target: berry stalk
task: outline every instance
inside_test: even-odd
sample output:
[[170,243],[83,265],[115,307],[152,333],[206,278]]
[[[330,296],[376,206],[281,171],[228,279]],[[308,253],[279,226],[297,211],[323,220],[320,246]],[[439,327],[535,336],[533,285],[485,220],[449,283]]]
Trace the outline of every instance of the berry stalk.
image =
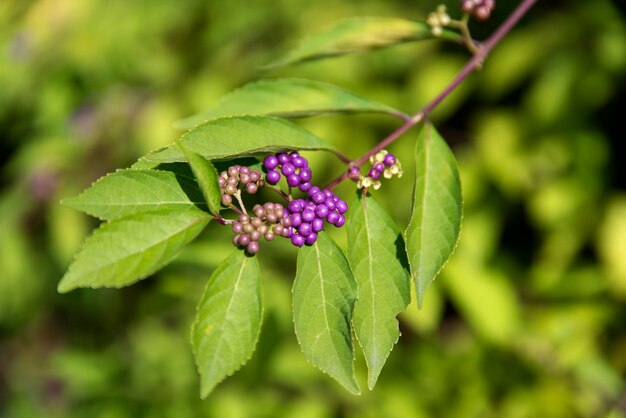
[[[515,10],[508,17],[484,43],[480,45],[477,51],[468,61],[446,88],[436,97],[402,125],[381,141],[374,147],[354,161],[351,165],[357,167],[368,161],[371,156],[386,148],[408,130],[422,121],[450,94],[475,70],[479,68],[495,45],[501,41],[538,0],[522,0]],[[347,178],[347,172],[344,172],[330,183],[326,188],[331,190]]]

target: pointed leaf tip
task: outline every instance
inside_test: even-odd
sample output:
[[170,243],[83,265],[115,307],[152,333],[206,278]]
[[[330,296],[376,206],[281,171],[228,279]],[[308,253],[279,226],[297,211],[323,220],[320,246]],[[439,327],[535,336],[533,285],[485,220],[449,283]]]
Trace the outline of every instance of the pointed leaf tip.
[[389,214],[370,196],[359,195],[351,204],[347,223],[348,241],[348,259],[358,285],[358,295],[354,310],[353,321],[356,337],[363,350],[368,368],[368,388],[372,390],[385,363],[400,335],[397,315],[406,309],[410,301],[410,277],[406,261],[404,241],[399,229]]
[[151,275],[170,262],[186,244],[193,240],[204,228],[212,217],[198,208],[181,211],[166,210],[155,212],[137,214],[103,224],[89,237],[85,241],[82,247],[59,284],[58,289],[62,294],[79,287],[98,288],[102,287],[117,288],[132,284]]
[[220,264],[210,277],[197,308],[196,319],[192,327],[191,340],[196,364],[201,377],[201,397],[205,399],[219,383],[242,367],[251,357],[255,349],[261,329],[263,312],[262,295],[259,266],[256,257],[248,257],[242,250],[236,250]]
[[354,395],[360,394],[360,389],[354,374],[354,350],[351,331],[352,312],[356,296],[356,283],[344,254],[338,246],[325,232],[321,232],[316,243],[311,246],[302,247],[298,252],[297,271],[292,291],[293,297],[294,324],[297,338],[306,359],[321,370],[333,378]]
[[462,201],[460,177],[455,157],[447,144],[431,124],[425,124],[418,138],[415,151],[416,165],[416,180],[414,188],[411,218],[406,231],[407,250],[408,258],[418,297],[418,306],[421,306],[426,289],[433,281],[453,252],[459,239],[462,215]]

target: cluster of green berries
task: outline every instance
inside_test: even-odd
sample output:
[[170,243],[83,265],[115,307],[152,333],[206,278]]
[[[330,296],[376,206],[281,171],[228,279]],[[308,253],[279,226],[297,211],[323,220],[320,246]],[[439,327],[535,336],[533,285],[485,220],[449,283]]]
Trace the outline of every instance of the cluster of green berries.
[[221,191],[221,203],[227,207],[231,205],[233,201],[233,195],[237,194],[240,189],[245,191],[250,194],[255,194],[259,188],[264,186],[264,181],[261,172],[255,169],[251,169],[246,166],[235,165],[230,167],[225,171],[221,172],[218,180]]
[[435,11],[430,13],[427,18],[427,24],[431,27],[431,31],[434,36],[439,36],[443,33],[443,28],[449,25],[451,21],[451,19],[446,10],[447,10],[445,5],[439,5]]
[[387,179],[394,177],[392,176],[402,177],[403,172],[402,167],[398,159],[392,154],[385,150],[382,150],[369,158],[371,165],[372,165],[366,176],[361,175],[359,168],[355,166],[349,167],[347,174],[348,178],[356,182],[359,189],[372,187],[374,190],[378,190],[381,186],[381,176]]
[[492,12],[495,7],[495,0],[461,0],[461,8],[463,12],[467,13],[480,20],[485,20],[489,18]]

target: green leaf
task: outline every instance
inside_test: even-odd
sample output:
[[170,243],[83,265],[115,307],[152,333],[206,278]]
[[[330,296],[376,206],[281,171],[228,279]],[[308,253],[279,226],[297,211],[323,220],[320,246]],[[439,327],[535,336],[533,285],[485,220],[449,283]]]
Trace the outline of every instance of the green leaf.
[[[257,154],[275,152],[283,150],[323,150],[334,151],[333,147],[308,131],[286,120],[273,117],[261,116],[243,116],[239,117],[229,117],[212,120],[197,126],[182,136],[180,140],[187,150],[194,152],[209,160],[251,156]],[[186,161],[177,145],[168,147],[144,156],[146,160],[165,162]]]
[[347,231],[348,235],[348,258],[358,285],[358,292],[353,315],[353,322],[356,336],[364,352],[368,370],[368,388],[373,389],[384,364],[400,334],[396,316],[407,308],[410,301],[410,280],[404,243],[401,232],[389,214],[370,196],[364,197],[360,195],[351,204],[348,219]]
[[297,272],[293,287],[294,326],[298,341],[307,360],[335,379],[353,394],[359,394],[360,390],[354,375],[354,353],[350,325],[356,294],[356,283],[344,254],[337,245],[325,232],[321,232],[316,243],[310,247],[306,246],[299,250],[297,264]]
[[431,124],[426,124],[419,135],[416,147],[416,181],[414,189],[411,219],[406,231],[408,258],[418,297],[418,305],[421,306],[425,290],[435,278],[454,250],[459,238],[462,214],[462,202],[460,178],[455,158],[448,146]]
[[182,143],[178,142],[177,144],[187,160],[201,188],[201,191],[207,203],[211,213],[214,215],[219,215],[221,199],[220,187],[218,181],[218,175],[214,166],[208,161],[201,156],[185,148]]
[[87,240],[58,286],[59,292],[64,293],[79,287],[97,288],[102,287],[124,287],[149,276],[171,261],[181,249],[198,235],[211,219],[210,215],[197,209],[188,209],[177,211],[167,210],[133,215],[101,225]]
[[262,295],[259,266],[256,257],[248,257],[242,250],[236,250],[220,264],[211,276],[197,309],[196,319],[192,328],[192,344],[196,362],[201,378],[201,397],[206,398],[216,385],[236,371],[250,359],[257,343],[262,321]]
[[157,170],[143,170],[127,169],[117,171],[101,178],[78,196],[64,199],[63,204],[104,220],[112,220],[132,215],[160,210],[183,210],[195,207],[201,207],[205,206],[203,197],[195,180],[181,172],[177,173]]
[[331,113],[346,113],[369,112],[387,113],[402,118],[402,113],[388,106],[366,99],[351,92],[333,85],[321,82],[301,79],[270,79],[247,84],[222,98],[215,106],[200,114],[177,121],[174,126],[179,129],[189,129],[205,121],[226,116],[247,115],[270,115],[291,118],[305,117]]
[[[430,27],[425,23],[402,19],[383,17],[357,17],[340,21],[323,31],[304,39],[297,48],[281,59],[267,66],[274,67],[354,53],[386,47],[401,43],[429,39],[434,39]],[[445,31],[440,37],[459,42],[459,35],[450,31]]]

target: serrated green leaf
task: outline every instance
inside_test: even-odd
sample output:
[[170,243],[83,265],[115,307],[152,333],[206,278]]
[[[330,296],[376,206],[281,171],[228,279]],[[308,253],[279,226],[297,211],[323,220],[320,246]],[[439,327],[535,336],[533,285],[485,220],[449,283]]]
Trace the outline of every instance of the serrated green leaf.
[[[212,120],[197,126],[189,131],[181,137],[180,141],[188,150],[196,153],[209,160],[251,156],[283,150],[323,150],[334,151],[333,147],[307,130],[286,120],[278,118],[265,116],[241,116],[239,117],[229,117]],[[149,161],[172,162],[185,160],[179,148],[175,145],[147,154],[144,158]]]
[[219,215],[221,199],[220,187],[218,183],[218,175],[214,166],[208,161],[201,156],[185,148],[182,143],[178,142],[177,144],[187,160],[197,181],[200,186],[201,191],[208,205],[210,212],[214,215]]
[[356,294],[356,283],[344,254],[338,246],[325,232],[321,232],[316,243],[309,247],[302,247],[298,253],[296,278],[292,289],[293,297],[294,322],[297,339],[307,360],[331,376],[353,394],[359,394],[360,390],[354,375],[354,353],[350,325]]
[[402,113],[390,107],[359,96],[349,91],[330,84],[316,81],[299,79],[269,79],[247,84],[225,96],[213,107],[204,112],[194,116],[177,121],[174,126],[179,129],[189,129],[200,123],[213,119],[227,116],[246,115],[270,115],[291,118],[305,117],[331,113],[346,113],[369,112],[387,113],[402,118]]
[[181,173],[157,170],[145,170],[125,169],[106,175],[98,180],[78,196],[64,199],[63,204],[104,220],[112,220],[140,213],[152,212],[159,210],[183,210],[195,207],[206,207],[205,202],[194,178]]
[[410,277],[406,260],[406,252],[402,235],[392,218],[371,196],[364,197],[360,195],[350,205],[347,228],[348,238],[348,259],[358,285],[357,300],[354,307],[353,320],[355,334],[364,352],[368,370],[368,388],[373,389],[386,360],[398,339],[400,334],[396,316],[407,308],[410,301]]
[[[435,38],[434,37],[429,26],[425,23],[402,19],[383,17],[356,17],[340,21],[323,31],[304,39],[297,48],[281,59],[269,65],[268,67],[282,66],[307,61],[315,60],[386,47],[401,43]],[[460,35],[450,31],[444,31],[440,37],[459,42]]]
[[88,238],[58,286],[59,292],[64,293],[79,287],[113,287],[117,288],[129,285],[149,276],[171,261],[179,251],[183,247],[197,236],[211,219],[210,215],[197,209],[188,209],[179,211],[167,210],[133,215],[103,224]]
[[462,202],[460,178],[455,158],[447,144],[431,124],[426,124],[419,135],[416,146],[416,180],[414,189],[411,219],[406,231],[406,237],[408,258],[418,297],[418,305],[421,305],[426,289],[435,278],[453,252],[459,238],[462,214]]
[[259,266],[256,257],[248,257],[242,250],[237,250],[224,260],[212,274],[197,309],[196,319],[192,328],[192,344],[196,362],[201,378],[201,395],[204,399],[218,383],[235,372],[250,359],[257,343],[262,321],[262,295]]

